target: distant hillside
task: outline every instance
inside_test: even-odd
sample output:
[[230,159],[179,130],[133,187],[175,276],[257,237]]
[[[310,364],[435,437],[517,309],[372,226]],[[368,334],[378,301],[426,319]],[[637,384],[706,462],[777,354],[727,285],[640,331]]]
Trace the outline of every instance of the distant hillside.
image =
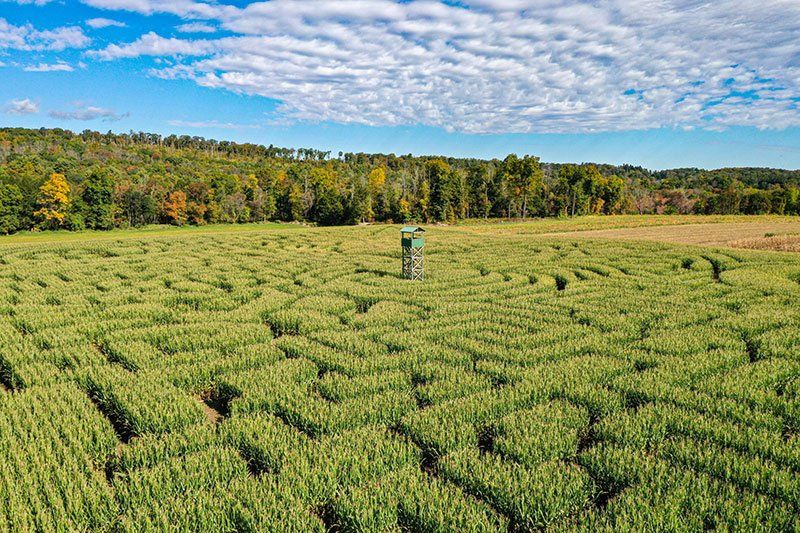
[[222,141],[197,137],[140,133],[119,134],[88,131],[76,134],[65,129],[0,129],[0,232],[34,228],[98,229],[151,223],[194,224],[275,220],[304,220],[322,224],[346,224],[364,221],[442,221],[470,217],[565,216],[592,213],[632,213],[797,214],[800,210],[800,171],[760,168],[650,170],[630,165],[540,163],[538,157],[509,155],[503,161],[426,156],[338,153]]

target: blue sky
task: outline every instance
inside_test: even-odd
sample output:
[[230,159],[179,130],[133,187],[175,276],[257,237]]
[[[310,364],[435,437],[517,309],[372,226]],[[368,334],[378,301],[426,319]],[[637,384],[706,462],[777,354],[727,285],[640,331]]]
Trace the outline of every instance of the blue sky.
[[649,168],[747,166],[800,167],[800,13],[800,1],[764,0],[751,6],[735,0],[601,0],[593,2],[558,0],[343,0],[281,0],[210,3],[188,0],[0,0],[0,124],[5,126],[50,127],[122,131],[141,130],[330,150],[501,157],[510,152],[537,154],[545,161],[588,161],[638,164]]

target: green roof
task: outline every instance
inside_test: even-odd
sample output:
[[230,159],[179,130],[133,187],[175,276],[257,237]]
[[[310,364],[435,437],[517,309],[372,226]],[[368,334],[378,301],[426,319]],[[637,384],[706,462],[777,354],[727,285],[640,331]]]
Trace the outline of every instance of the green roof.
[[424,232],[425,231],[424,229],[418,226],[406,226],[400,229],[401,233]]

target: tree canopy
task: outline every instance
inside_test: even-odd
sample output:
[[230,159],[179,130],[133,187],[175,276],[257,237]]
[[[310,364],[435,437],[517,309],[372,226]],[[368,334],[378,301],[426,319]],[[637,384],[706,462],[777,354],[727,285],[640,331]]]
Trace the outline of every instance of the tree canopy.
[[649,170],[629,165],[542,163],[537,156],[512,154],[501,160],[384,154],[340,153],[333,157],[330,152],[301,148],[283,148],[192,137],[134,132],[121,134],[86,131],[76,134],[65,129],[0,128],[0,233],[36,228],[98,229],[154,223],[191,224],[259,222],[268,220],[305,221],[321,224],[349,224],[370,221],[452,221],[469,217],[574,216],[584,214],[644,213],[764,213],[797,214],[800,210],[800,171],[754,168]]

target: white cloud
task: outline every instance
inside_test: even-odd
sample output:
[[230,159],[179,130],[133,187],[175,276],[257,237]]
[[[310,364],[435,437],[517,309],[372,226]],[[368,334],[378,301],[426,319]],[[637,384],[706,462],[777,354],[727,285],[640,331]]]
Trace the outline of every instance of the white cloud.
[[68,120],[74,120],[87,121],[100,119],[104,122],[114,122],[128,117],[129,113],[119,114],[113,110],[84,104],[80,103],[76,103],[73,110],[69,111],[64,111],[54,110],[48,114],[53,118]]
[[36,65],[31,65],[23,67],[23,70],[27,72],[71,72],[75,69],[70,65],[64,62],[59,61],[55,63],[40,63]]
[[469,132],[588,132],[668,127],[720,129],[738,124],[772,129],[800,125],[800,1],[766,0],[753,4],[732,0],[600,0],[591,3],[574,0],[461,0],[466,8],[431,0],[402,2],[390,0],[273,0],[252,3],[243,8],[184,0],[83,0],[96,7],[134,11],[142,14],[169,13],[191,20],[205,20],[235,35],[229,37],[198,39],[168,38],[150,31],[131,43],[115,43],[89,55],[106,60],[148,56],[165,59],[150,72],[165,79],[188,78],[201,85],[276,99],[286,119],[381,125],[422,124]]
[[130,11],[146,15],[157,13],[167,13],[187,18],[206,20],[222,17],[229,13],[237,12],[236,7],[211,3],[197,2],[190,0],[81,0],[84,4],[101,9]]
[[211,128],[231,130],[250,129],[259,129],[261,126],[257,124],[242,124],[227,122],[219,122],[218,120],[196,121],[173,120],[169,120],[168,124],[172,126],[176,126],[192,128],[198,128],[202,129],[207,128]]
[[[9,0],[20,5],[32,5],[41,6],[45,5],[49,3],[54,0]],[[1,1],[7,1],[5,0],[0,0]]]
[[92,40],[84,34],[82,29],[75,26],[69,27],[62,27],[51,30],[34,31],[31,35],[31,39],[34,43],[33,48],[54,51],[60,51],[69,48],[83,48],[89,45]]
[[10,100],[5,108],[6,114],[19,115],[35,114],[39,112],[39,104],[27,98],[23,99]]
[[217,32],[217,27],[205,23],[197,22],[191,22],[193,23],[188,23],[177,26],[176,30],[183,33],[213,33]]
[[94,18],[86,20],[86,25],[92,28],[96,29],[100,29],[110,27],[126,27],[126,24],[120,21],[101,17],[99,18]]
[[29,45],[28,42],[28,36],[33,27],[27,26],[15,26],[8,23],[5,18],[0,18],[0,50],[7,49],[27,49]]
[[158,35],[153,32],[149,32],[132,43],[121,45],[112,44],[102,50],[88,52],[89,55],[103,60],[107,60],[145,56],[186,56],[207,55],[217,48],[217,44],[213,42],[200,40],[185,40],[174,38],[165,38]]
[[91,41],[89,37],[85,35],[80,27],[74,26],[67,26],[46,30],[37,30],[30,24],[19,26],[11,24],[4,18],[0,18],[0,50],[9,49],[25,51],[62,51],[68,48],[83,48],[89,45]]

